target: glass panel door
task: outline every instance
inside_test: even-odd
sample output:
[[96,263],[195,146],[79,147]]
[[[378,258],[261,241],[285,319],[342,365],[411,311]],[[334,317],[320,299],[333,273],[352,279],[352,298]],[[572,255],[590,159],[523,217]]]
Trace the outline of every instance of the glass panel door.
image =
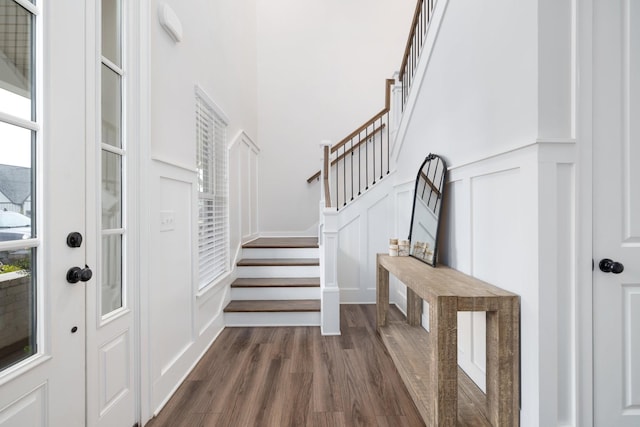
[[12,0],[0,0],[0,326],[0,371],[5,369],[38,353],[36,273],[35,262],[40,243],[37,237],[37,224],[35,220],[35,149],[37,124],[35,115],[34,86],[34,45],[33,40],[34,14]]
[[123,210],[123,173],[126,156],[123,127],[123,89],[124,71],[122,57],[122,6],[120,0],[102,0],[101,5],[101,37],[102,55],[101,78],[101,141],[102,195],[101,199],[102,211],[102,240],[101,253],[102,263],[101,286],[101,312],[103,316],[121,308],[125,305],[123,289],[123,249],[126,240]]

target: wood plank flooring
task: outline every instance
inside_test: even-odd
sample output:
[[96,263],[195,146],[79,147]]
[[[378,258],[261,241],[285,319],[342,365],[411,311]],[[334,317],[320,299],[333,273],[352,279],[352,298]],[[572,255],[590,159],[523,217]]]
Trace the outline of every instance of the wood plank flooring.
[[224,308],[224,312],[319,312],[321,309],[321,301],[317,299],[315,300],[233,300]]
[[[223,331],[207,353],[158,416],[147,423],[147,427],[187,427],[232,426],[236,427],[337,426],[408,426],[425,426],[375,329],[375,305],[341,305],[341,336],[321,336],[319,327],[247,328],[228,328]],[[458,425],[467,426],[485,425],[481,421],[483,400],[471,400],[467,395],[478,396],[479,389],[460,371]],[[402,314],[395,307],[389,311],[390,320],[401,318]]]
[[270,278],[237,278],[231,285],[232,288],[246,288],[281,287],[320,287],[320,281],[319,277],[305,278]]
[[319,258],[279,258],[257,259],[249,258],[247,259],[242,259],[237,262],[237,266],[251,266],[262,267],[285,266],[319,266]]
[[318,248],[318,237],[267,237],[265,238],[258,238],[243,245],[243,248]]

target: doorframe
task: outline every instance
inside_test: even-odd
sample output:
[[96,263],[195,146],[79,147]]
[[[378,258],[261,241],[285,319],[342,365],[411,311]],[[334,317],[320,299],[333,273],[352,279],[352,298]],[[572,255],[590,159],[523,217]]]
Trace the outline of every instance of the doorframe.
[[593,287],[593,273],[592,269],[593,253],[593,127],[593,0],[574,0],[576,4],[577,15],[576,66],[578,84],[576,93],[577,121],[578,188],[576,193],[577,201],[577,234],[576,238],[577,290],[577,306],[578,338],[576,359],[577,363],[576,404],[576,426],[592,427],[594,419],[594,382]]
[[137,30],[136,36],[137,58],[137,69],[136,82],[138,107],[138,139],[136,188],[138,199],[136,240],[137,244],[136,262],[138,266],[137,275],[138,285],[134,296],[137,313],[134,319],[135,334],[134,341],[137,345],[135,360],[138,385],[137,416],[141,426],[153,417],[152,398],[152,374],[150,333],[151,329],[150,318],[150,289],[149,282],[151,262],[149,256],[151,249],[149,243],[151,235],[150,228],[152,217],[149,207],[151,203],[150,191],[143,191],[151,188],[150,172],[151,168],[151,55],[151,0],[136,0]]

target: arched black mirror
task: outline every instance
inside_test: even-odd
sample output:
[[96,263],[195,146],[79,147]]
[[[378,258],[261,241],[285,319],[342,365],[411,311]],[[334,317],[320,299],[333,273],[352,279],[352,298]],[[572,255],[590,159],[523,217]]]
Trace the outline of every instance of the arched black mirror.
[[415,184],[413,207],[409,238],[411,244],[410,255],[422,261],[435,267],[437,258],[437,244],[442,205],[445,189],[445,184],[447,169],[445,162],[440,156],[429,154],[419,169]]

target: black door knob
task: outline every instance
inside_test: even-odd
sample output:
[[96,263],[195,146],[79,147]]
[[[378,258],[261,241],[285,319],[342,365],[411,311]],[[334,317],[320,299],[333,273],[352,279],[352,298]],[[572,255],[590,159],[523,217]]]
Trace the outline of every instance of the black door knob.
[[621,274],[624,270],[624,265],[620,263],[607,258],[600,260],[599,267],[602,272],[608,273],[610,272],[614,274]]
[[75,267],[70,268],[67,272],[66,278],[68,283],[74,284],[80,281],[85,282],[89,281],[92,277],[92,271],[87,265],[85,268]]

